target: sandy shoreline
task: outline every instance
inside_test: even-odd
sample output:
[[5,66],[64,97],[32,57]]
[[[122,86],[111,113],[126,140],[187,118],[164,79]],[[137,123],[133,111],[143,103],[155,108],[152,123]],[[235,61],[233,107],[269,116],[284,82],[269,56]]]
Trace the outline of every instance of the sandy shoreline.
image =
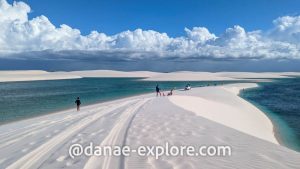
[[[49,115],[56,114],[58,114],[66,112],[71,112],[75,111],[76,107],[75,106],[72,108],[68,108],[55,111],[46,113],[47,114],[38,115],[30,117],[26,117],[21,119],[14,120],[1,123],[0,124],[0,128],[3,125],[11,124],[12,123],[16,123],[21,121],[30,120],[38,120],[39,118],[46,117]],[[98,106],[102,104],[109,104],[107,103],[122,101],[130,99],[135,99],[133,98],[144,96],[151,95],[152,92],[147,92],[145,93],[137,94],[130,96],[126,96],[116,99],[109,100],[98,102],[100,101],[97,101],[94,103],[85,104],[84,106],[81,106],[81,108],[87,109],[94,106]]]
[[[0,78],[0,82],[27,81],[49,80],[72,79],[80,78],[85,77],[135,77],[146,78],[143,80],[155,81],[159,81],[161,80],[166,81],[170,80],[175,81],[198,80],[200,79],[205,81],[216,80],[227,80],[225,81],[237,80],[225,76],[230,75],[235,78],[242,79],[246,76],[249,76],[249,73],[245,73],[242,75],[238,73],[228,72],[221,73],[217,73],[226,78],[216,78],[215,76],[209,75],[207,76],[208,73],[204,72],[201,72],[201,76],[195,77],[190,77],[191,73],[197,76],[197,72],[177,72],[169,74],[164,73],[150,72],[145,71],[129,72],[114,71],[106,70],[85,71],[63,72],[55,72],[58,76],[49,77],[39,78],[34,77],[33,75],[40,75],[44,76],[52,72],[41,71],[37,70],[38,71],[0,71],[0,75],[4,74],[12,75],[16,75],[16,77],[9,79],[1,79],[1,75]],[[290,75],[296,75],[299,73],[276,73],[272,74],[260,75],[259,78],[288,78],[283,76],[283,74]],[[235,89],[231,89],[227,88],[227,90],[231,90],[239,96],[240,91],[240,87],[235,87]],[[62,110],[61,111],[51,112],[45,115],[40,115],[42,116],[46,116],[50,114],[63,112],[72,110],[72,108],[68,109]],[[116,100],[129,99],[133,97],[145,95],[149,95],[147,93],[145,94],[141,94],[120,99]],[[250,73],[251,78],[257,77],[257,73]],[[27,120],[25,119],[21,119],[16,121],[11,121],[7,123],[1,124],[2,125],[15,122],[22,120]],[[245,86],[245,89],[258,87],[255,85],[253,86]],[[29,74],[30,78],[20,78],[20,76],[24,76]],[[95,103],[86,106],[91,106],[96,105],[102,103]],[[274,123],[273,125],[274,131],[274,136],[276,136]],[[259,79],[260,82],[266,79]],[[30,118],[36,118],[41,117],[39,116]],[[70,76],[64,76],[68,74]],[[178,78],[172,77],[172,75]],[[110,102],[109,100],[105,102]],[[165,77],[168,76],[168,78]]]
[[[89,109],[91,107],[98,106],[102,104],[107,104],[113,102],[120,102],[122,101],[134,99],[138,97],[149,97],[155,94],[151,93],[143,93],[145,94],[140,94],[113,100],[102,102],[95,103],[86,105],[81,108],[85,109]],[[258,87],[258,85],[254,83],[244,84],[234,84],[236,83],[233,84],[225,85],[225,87],[223,86],[221,87],[233,93],[238,96],[240,92],[242,89],[246,89]],[[10,121],[6,123],[1,124],[0,127],[3,125],[14,123],[25,120],[38,120],[41,118],[47,118],[48,115],[54,114],[58,114],[66,112],[74,111],[76,109],[74,108],[67,108],[69,109],[59,110],[61,111],[50,112],[46,114],[38,116],[32,117],[27,118],[14,121]],[[279,141],[277,139],[275,129],[275,125],[276,124],[272,123],[273,133],[272,133],[276,139],[272,138],[265,139],[272,142],[276,144],[279,144]],[[198,88],[194,88],[194,90],[205,88],[208,88],[206,87],[196,87]],[[181,101],[174,101],[175,104]],[[193,107],[193,105],[188,105],[188,107]],[[265,113],[261,111],[260,113],[264,114],[265,116]],[[267,117],[270,122],[272,120]],[[171,101],[175,97],[171,98],[170,97]],[[184,98],[184,100],[188,99],[190,98]],[[179,91],[177,90],[176,90],[177,92]],[[244,100],[245,99],[241,98],[242,99]],[[251,104],[250,101],[249,104]],[[229,127],[231,127],[230,124]],[[285,145],[283,144],[282,144],[280,145]]]
[[289,147],[288,146],[284,141],[282,141],[283,139],[281,134],[280,136],[280,129],[279,129],[280,127],[277,123],[273,121],[272,117],[269,116],[267,111],[266,113],[264,109],[263,111],[262,109],[258,107],[259,106],[255,104],[250,101],[245,99],[239,95],[239,97],[240,97],[246,101],[253,105],[262,111],[268,118],[271,122],[273,126],[273,133],[278,143],[279,144],[283,146]]
[[[154,93],[138,95],[90,105],[83,106],[80,112],[71,109],[5,124],[0,126],[0,168],[8,168],[12,169],[23,168],[82,168],[91,169],[96,167],[101,168],[127,168],[131,169],[146,168],[200,168],[232,168],[275,168],[296,168],[300,166],[300,153],[296,152],[281,145],[274,132],[275,125],[266,114],[249,102],[239,96],[240,90],[257,87],[257,83],[235,83],[225,85],[194,88],[189,91],[182,91],[176,90],[172,97],[156,97]],[[213,157],[207,158],[194,158],[183,156],[174,158],[163,156],[159,159],[154,161],[152,157],[146,157],[134,156],[121,158],[113,157],[89,157],[83,156],[73,159],[68,155],[68,148],[75,143],[86,145],[91,142],[100,145],[121,145],[125,144],[134,147],[141,145],[162,145],[166,142],[176,145],[191,145],[195,146],[206,145],[229,145],[234,153],[228,158]],[[183,80],[188,75],[184,72],[176,74],[177,78]],[[159,75],[159,79],[165,75]]]
[[[195,112],[201,116],[224,125],[235,129],[240,131],[274,143],[279,144],[277,140],[273,129],[274,125],[264,112],[261,111],[256,107],[247,101],[242,98],[238,96],[241,90],[251,88],[257,87],[257,84],[251,83],[245,83],[241,84],[232,84],[221,86],[224,90],[231,92],[238,97],[235,104],[243,104],[248,105],[237,110],[238,105],[234,105],[234,110],[222,101],[220,105],[214,102],[208,102],[215,99],[214,98],[204,99],[195,98],[191,99],[191,96],[187,96],[176,100],[176,97],[170,98],[171,102],[177,103],[181,107],[190,111]],[[207,104],[211,107],[206,112],[202,112],[201,108],[205,107]],[[216,90],[215,87],[206,87],[212,89],[208,92],[214,92],[211,90]],[[219,114],[221,111],[226,112],[226,115]],[[223,94],[221,90],[217,90],[219,97],[220,93]],[[243,120],[243,125],[237,121],[239,120]],[[205,92],[206,88],[200,88],[204,90],[198,92]],[[199,106],[200,102],[207,102],[204,104]],[[244,114],[241,116],[242,112],[248,112],[248,114]],[[248,122],[252,122],[255,121],[255,123],[245,124]],[[230,100],[235,98],[226,98]],[[235,117],[237,120],[233,120]],[[256,125],[261,124],[258,126],[253,126]],[[234,113],[232,112],[237,111]]]
[[[231,84],[223,86],[221,87],[224,88],[226,90],[231,92],[238,96],[239,95],[241,90],[244,89],[246,89],[258,87],[258,85],[254,83],[250,83],[248,84]],[[86,108],[91,107],[102,105],[100,104],[106,104],[111,102],[128,100],[133,99],[139,97],[145,97],[153,95],[153,93],[143,93],[145,94],[140,94],[132,96],[121,98],[116,100],[112,100],[103,102],[101,102],[90,104],[83,106],[84,109],[88,109]],[[13,123],[15,123],[19,121],[28,120],[34,119],[37,120],[40,118],[47,118],[47,116],[53,114],[57,114],[65,112],[74,111],[75,108],[67,108],[69,109],[59,110],[61,111],[50,112],[46,114],[38,116],[32,117],[27,118],[14,121],[10,121],[6,123],[1,124],[0,126],[3,125]],[[265,139],[272,142],[278,144],[280,143],[277,138],[276,135],[275,129],[275,125],[276,124],[272,123],[273,133],[272,133],[276,139],[272,138]],[[193,107],[193,105],[188,105],[188,107]],[[194,90],[198,88],[199,89],[200,89],[200,87],[198,87],[196,88],[194,88]],[[265,113],[261,111],[260,113],[266,114]],[[184,100],[188,99],[190,98],[184,98]],[[176,101],[173,103],[179,102],[181,101]],[[202,88],[208,88],[206,87],[201,87],[202,90]],[[270,122],[272,120],[268,118]],[[170,98],[171,100],[172,102],[172,98]],[[177,90],[176,90],[177,92],[179,91]],[[241,99],[245,100],[242,98],[241,98]],[[229,127],[231,127],[230,124]],[[255,135],[257,134],[252,134]],[[280,144],[283,145],[285,144]]]

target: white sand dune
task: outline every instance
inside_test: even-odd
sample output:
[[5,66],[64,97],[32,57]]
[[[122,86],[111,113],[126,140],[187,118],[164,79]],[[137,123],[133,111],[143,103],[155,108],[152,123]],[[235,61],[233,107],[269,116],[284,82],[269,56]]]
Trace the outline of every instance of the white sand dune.
[[289,78],[291,76],[300,76],[300,73],[298,72],[219,72],[215,74],[218,76],[225,77],[229,77],[237,79],[245,79],[250,78],[254,79],[267,78]]
[[182,71],[180,72],[162,73],[148,78],[144,80],[153,81],[200,81],[198,80],[205,81],[213,81],[230,80],[236,80],[230,77],[220,76],[219,77],[216,73],[204,72],[194,72]]
[[117,77],[122,78],[126,77],[137,78],[147,78],[158,75],[160,73],[145,71],[138,71],[126,72],[122,71],[104,70],[79,71],[66,72],[60,71],[62,72],[51,72],[36,70],[25,70],[23,71],[0,71],[0,82],[5,82],[24,81],[28,81],[47,80],[51,80],[70,79],[74,79],[88,77],[113,77],[113,78]]
[[[235,129],[250,135],[278,144],[273,132],[273,127],[272,123],[266,115],[257,108],[239,97],[235,95],[227,93],[232,91],[234,94],[238,94],[238,91],[244,89],[254,87],[257,85],[255,84],[249,84],[245,83],[241,84],[227,85],[223,87],[209,87],[198,89],[194,92],[192,97],[189,93],[184,96],[178,96],[170,97],[170,101],[178,106],[187,110],[195,113],[195,114],[213,121]],[[232,120],[234,119],[240,119],[238,120]]]
[[289,78],[292,76],[300,76],[300,72],[218,72],[214,73],[210,72],[198,72],[184,71],[180,71],[178,72],[163,73],[157,74],[155,75],[145,79],[145,80],[154,81],[212,81],[233,80],[250,80],[248,79],[260,81],[266,81],[263,79],[284,78]]
[[161,73],[146,71],[135,71],[127,72],[123,71],[105,70],[88,70],[86,71],[77,71],[67,72],[70,74],[83,77],[131,77],[142,78],[146,78],[154,76]]
[[81,77],[76,75],[72,75],[68,73],[64,72],[54,72],[38,71],[40,70],[34,71],[29,71],[25,70],[23,71],[0,71],[0,82],[5,82],[24,81],[28,81],[47,80],[51,80],[70,79],[74,79],[81,78]]
[[143,80],[152,81],[211,81],[234,80],[249,80],[250,77],[252,81],[255,79],[258,81],[266,81],[263,79],[278,78],[288,78],[291,76],[300,76],[300,72],[267,72],[263,73],[243,72],[219,72],[215,73],[207,72],[201,72],[181,71],[177,72],[163,73],[147,71],[129,71],[131,72],[108,70],[87,70],[85,71],[57,72],[35,71],[0,71],[0,82],[19,81],[47,80],[69,79],[73,79],[87,77],[117,77],[121,78],[125,77],[140,78],[146,78]]
[[[168,169],[166,168],[183,169],[191,168],[198,169],[240,168],[249,169],[255,168],[264,169],[271,169],[300,168],[300,153],[296,152],[278,144],[274,136],[271,123],[262,112],[254,107],[249,103],[239,98],[237,94],[240,89],[257,86],[253,84],[233,84],[221,86],[195,88],[190,91],[175,91],[175,95],[170,97],[156,97],[152,94],[143,95],[82,107],[82,111],[69,110],[25,120],[11,123],[0,126],[0,168],[19,169],[29,169],[40,168],[44,169],[63,168],[77,169],[82,168],[88,169],[99,168],[107,169],[120,168],[136,169],[149,168]],[[192,145],[196,147],[203,145],[227,145],[232,147],[232,155],[228,157],[211,157],[163,156],[156,160],[153,156],[141,157],[134,154],[129,157],[113,157],[109,156],[97,157],[88,157],[83,155],[72,159],[68,152],[70,145],[76,143],[87,145],[91,142],[97,145],[128,145],[134,148],[140,145],[163,145],[167,142],[173,145]]]

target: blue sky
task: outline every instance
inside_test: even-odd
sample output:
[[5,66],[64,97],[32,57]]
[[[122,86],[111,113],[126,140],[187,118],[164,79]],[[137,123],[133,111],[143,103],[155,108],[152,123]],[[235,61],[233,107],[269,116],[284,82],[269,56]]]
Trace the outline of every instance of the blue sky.
[[154,0],[150,1],[138,0],[52,0],[47,1],[35,0],[19,0],[15,2],[11,0],[0,0],[0,69],[35,69],[58,70],[105,69],[132,70],[149,70],[162,71],[185,70],[220,71],[300,71],[300,0],[183,0],[179,1],[173,0]]
[[186,27],[190,28],[199,26],[203,26],[207,28],[212,32],[216,34],[221,34],[225,29],[234,25],[242,25],[247,31],[251,31],[259,29],[263,31],[272,27],[272,21],[278,17],[288,15],[298,15],[300,11],[300,0],[50,0],[46,1],[42,0],[22,0],[31,6],[32,10],[29,17],[35,17],[40,15],[44,15],[48,17],[54,25],[58,26],[63,23],[80,30],[83,34],[87,34],[94,29],[103,32],[109,35],[115,34],[125,30],[133,30],[138,28],[155,30],[159,32],[166,32],[170,36],[180,36],[185,33],[183,29]]

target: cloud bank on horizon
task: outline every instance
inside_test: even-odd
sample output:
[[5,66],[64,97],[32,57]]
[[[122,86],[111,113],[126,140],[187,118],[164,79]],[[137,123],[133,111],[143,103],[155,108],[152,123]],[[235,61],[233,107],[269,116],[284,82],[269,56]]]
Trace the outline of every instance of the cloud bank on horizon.
[[[10,4],[5,0],[0,0],[0,56],[9,58],[21,53],[33,52],[51,51],[57,53],[65,51],[83,51],[89,53],[96,53],[95,57],[117,53],[121,53],[122,59],[139,59],[155,57],[164,58],[197,59],[205,58],[210,59],[300,59],[300,16],[285,16],[277,18],[273,22],[274,27],[270,30],[264,31],[259,30],[248,32],[242,27],[237,25],[227,29],[222,34],[217,36],[204,27],[195,27],[191,29],[185,28],[186,35],[179,37],[169,37],[166,33],[162,33],[152,30],[147,30],[137,29],[133,31],[126,31],[110,36],[100,32],[94,31],[85,36],[81,34],[80,30],[72,28],[70,26],[63,24],[58,27],[54,26],[45,15],[39,16],[32,19],[27,18],[31,10],[30,6],[23,2],[14,2]],[[62,55],[53,55],[50,57],[62,57]]]

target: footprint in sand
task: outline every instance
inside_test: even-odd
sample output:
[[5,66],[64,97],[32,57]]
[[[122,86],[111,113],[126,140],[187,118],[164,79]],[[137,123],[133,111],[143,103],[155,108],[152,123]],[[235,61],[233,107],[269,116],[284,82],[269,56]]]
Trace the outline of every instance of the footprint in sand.
[[158,168],[171,169],[175,168],[173,165],[168,162],[164,160],[156,160],[152,158],[148,159],[148,160],[152,166],[154,168]]
[[225,143],[225,142],[222,138],[215,136],[214,135],[214,139],[220,143]]
[[33,145],[37,143],[35,142],[32,142],[28,144]]
[[147,131],[147,129],[142,129],[141,132],[146,133]]
[[66,166],[70,166],[74,164],[72,162],[68,162],[67,161]]
[[90,136],[94,136],[103,132],[103,130],[99,130],[99,131],[91,133]]
[[61,156],[57,158],[56,161],[61,162],[63,162],[66,158],[68,156]]
[[171,131],[172,131],[172,129],[168,127],[166,127],[165,130],[167,133]]
[[74,143],[78,141],[78,139],[76,138],[74,139],[70,142]]

